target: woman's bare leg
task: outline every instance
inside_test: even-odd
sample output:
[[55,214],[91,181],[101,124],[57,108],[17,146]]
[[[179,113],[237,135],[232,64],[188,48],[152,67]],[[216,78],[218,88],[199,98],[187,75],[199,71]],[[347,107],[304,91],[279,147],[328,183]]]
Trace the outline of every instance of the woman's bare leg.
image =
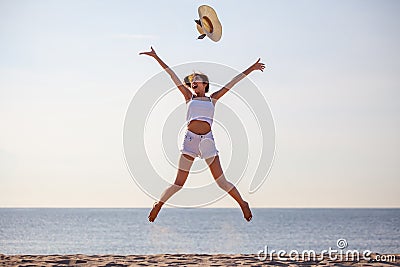
[[221,188],[237,201],[241,208],[245,219],[249,222],[252,218],[252,214],[248,204],[246,201],[244,201],[236,187],[230,182],[226,180],[225,176],[222,169],[219,158],[218,154],[217,156],[216,156],[212,158],[206,159],[206,161],[210,169],[212,174],[218,185]]
[[149,221],[152,222],[154,221],[163,205],[166,201],[181,189],[186,181],[191,167],[193,163],[194,158],[190,156],[183,154],[181,154],[179,161],[177,175],[174,184],[173,184],[166,188],[164,192],[162,193],[159,201],[155,203],[148,217]]

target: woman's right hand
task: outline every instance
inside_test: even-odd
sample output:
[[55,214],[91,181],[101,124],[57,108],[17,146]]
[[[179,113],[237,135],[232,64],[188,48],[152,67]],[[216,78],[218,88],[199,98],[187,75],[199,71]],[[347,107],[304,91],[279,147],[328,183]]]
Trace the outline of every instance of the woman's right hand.
[[145,52],[140,52],[139,55],[146,55],[150,56],[154,58],[158,56],[157,55],[154,49],[152,48],[154,47],[151,47],[151,51]]

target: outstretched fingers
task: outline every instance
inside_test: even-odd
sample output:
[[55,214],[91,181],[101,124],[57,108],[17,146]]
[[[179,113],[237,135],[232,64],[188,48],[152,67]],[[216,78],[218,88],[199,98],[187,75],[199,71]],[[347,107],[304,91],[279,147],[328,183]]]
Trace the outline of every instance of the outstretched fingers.
[[259,70],[263,72],[265,68],[265,64],[259,61],[262,59],[258,58],[258,60],[254,63],[253,68],[255,70]]
[[151,45],[151,50],[149,51],[144,52],[140,52],[139,55],[143,55],[154,56],[156,55],[156,53],[152,46]]
[[259,69],[260,70],[263,72],[265,68],[265,64],[263,63],[258,63],[260,64]]

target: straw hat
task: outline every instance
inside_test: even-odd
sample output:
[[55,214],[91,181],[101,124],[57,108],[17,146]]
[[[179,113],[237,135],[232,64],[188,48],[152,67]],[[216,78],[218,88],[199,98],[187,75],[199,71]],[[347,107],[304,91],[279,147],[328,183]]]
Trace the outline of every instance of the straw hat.
[[203,5],[198,8],[199,20],[194,20],[197,24],[197,29],[201,35],[197,39],[202,39],[206,36],[208,36],[212,41],[216,42],[220,40],[222,35],[222,26],[219,20],[215,11],[212,7],[205,5]]

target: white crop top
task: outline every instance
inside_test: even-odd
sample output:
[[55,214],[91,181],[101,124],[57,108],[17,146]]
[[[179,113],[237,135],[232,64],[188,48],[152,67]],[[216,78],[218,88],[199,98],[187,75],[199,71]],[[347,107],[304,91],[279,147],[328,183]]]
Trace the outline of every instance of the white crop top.
[[199,120],[208,122],[211,126],[213,122],[214,110],[215,110],[214,103],[213,103],[211,98],[209,98],[209,101],[199,100],[197,100],[192,97],[192,99],[187,102],[187,112],[186,119],[187,123],[188,123],[193,120]]

